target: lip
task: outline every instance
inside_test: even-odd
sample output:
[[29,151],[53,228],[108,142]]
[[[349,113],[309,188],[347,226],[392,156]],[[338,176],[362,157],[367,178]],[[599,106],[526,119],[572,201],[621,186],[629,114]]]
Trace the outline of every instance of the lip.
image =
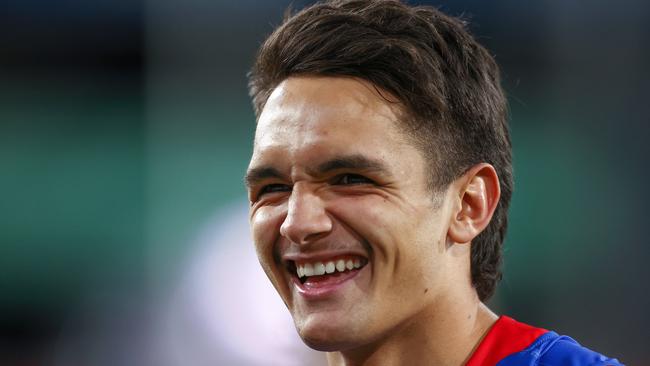
[[322,300],[334,296],[348,284],[350,283],[367,269],[370,263],[366,263],[363,267],[349,271],[337,274],[336,277],[322,282],[309,282],[301,283],[297,276],[292,276],[292,281],[298,293],[307,300]]

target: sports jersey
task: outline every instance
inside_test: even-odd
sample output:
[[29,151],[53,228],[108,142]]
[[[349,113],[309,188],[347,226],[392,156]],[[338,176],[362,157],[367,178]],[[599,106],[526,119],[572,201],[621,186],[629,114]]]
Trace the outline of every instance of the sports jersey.
[[525,324],[506,316],[501,316],[492,327],[476,349],[465,366],[615,366],[624,365],[615,359],[608,358],[600,354],[581,346],[570,337],[558,335],[557,333]]

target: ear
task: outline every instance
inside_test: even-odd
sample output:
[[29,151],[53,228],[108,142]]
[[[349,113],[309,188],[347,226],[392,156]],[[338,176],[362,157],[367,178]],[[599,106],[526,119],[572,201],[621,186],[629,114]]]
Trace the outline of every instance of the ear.
[[485,163],[481,163],[471,168],[462,176],[455,181],[452,185],[455,189],[458,195],[457,204],[454,205],[448,234],[451,240],[456,243],[468,243],[487,227],[497,206],[500,196],[500,189],[499,180],[496,171],[492,165]]

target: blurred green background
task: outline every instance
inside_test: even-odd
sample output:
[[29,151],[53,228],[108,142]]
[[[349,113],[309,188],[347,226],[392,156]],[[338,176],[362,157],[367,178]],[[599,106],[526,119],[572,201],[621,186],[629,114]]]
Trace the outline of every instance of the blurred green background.
[[[147,318],[149,305],[181,274],[183,261],[202,227],[217,213],[246,201],[242,180],[251,149],[254,119],[246,88],[246,73],[260,43],[280,21],[288,1],[94,1],[4,0],[0,16],[0,364],[48,364],[69,329],[93,329],[96,322],[85,315],[108,311],[107,321]],[[497,56],[510,102],[516,185],[505,252],[505,277],[491,305],[499,312],[570,335],[588,346],[632,364],[649,364],[650,318],[648,216],[648,114],[650,75],[650,4],[642,1],[588,2],[554,0],[535,2],[465,0],[450,2],[411,1],[418,4],[432,4],[453,15],[462,15],[471,22],[470,30]],[[85,337],[92,349],[106,339]],[[294,9],[310,2],[294,1]]]

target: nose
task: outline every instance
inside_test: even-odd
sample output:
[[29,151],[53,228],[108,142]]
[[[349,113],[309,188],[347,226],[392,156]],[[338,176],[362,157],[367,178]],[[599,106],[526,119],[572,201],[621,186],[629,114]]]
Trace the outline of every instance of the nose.
[[326,211],[324,203],[321,197],[309,190],[306,186],[299,184],[294,184],[288,203],[287,214],[280,228],[280,234],[296,244],[306,244],[318,238],[331,231],[332,227],[332,222]]

